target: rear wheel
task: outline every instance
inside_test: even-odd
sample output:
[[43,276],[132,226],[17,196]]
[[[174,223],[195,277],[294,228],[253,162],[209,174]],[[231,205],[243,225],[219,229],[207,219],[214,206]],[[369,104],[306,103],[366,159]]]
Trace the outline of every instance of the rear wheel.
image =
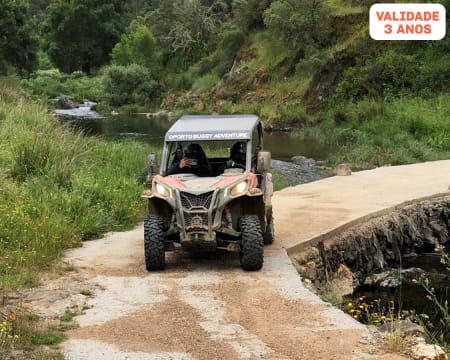
[[263,260],[264,246],[262,233],[258,216],[254,215],[243,215],[240,224],[241,226],[242,242],[241,248],[240,261],[242,269],[249,271],[261,270],[263,264]]
[[163,235],[163,220],[161,216],[157,215],[149,215],[145,218],[144,225],[144,242],[145,258],[146,268],[148,271],[161,270],[165,269],[165,247]]

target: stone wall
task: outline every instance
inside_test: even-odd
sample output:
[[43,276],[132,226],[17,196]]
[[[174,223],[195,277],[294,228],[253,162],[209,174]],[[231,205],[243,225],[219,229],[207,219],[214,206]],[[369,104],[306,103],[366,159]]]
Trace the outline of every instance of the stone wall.
[[450,241],[450,194],[429,200],[426,200],[395,208],[377,217],[358,224],[339,232],[333,232],[328,236],[322,237],[319,242],[311,241],[312,245],[308,246],[290,255],[299,272],[304,276],[312,280],[318,287],[326,282],[336,279],[343,272],[350,273],[354,281],[354,286],[359,285],[368,274],[382,270],[390,266],[401,266],[401,259],[406,255],[434,251],[441,248],[445,244]]

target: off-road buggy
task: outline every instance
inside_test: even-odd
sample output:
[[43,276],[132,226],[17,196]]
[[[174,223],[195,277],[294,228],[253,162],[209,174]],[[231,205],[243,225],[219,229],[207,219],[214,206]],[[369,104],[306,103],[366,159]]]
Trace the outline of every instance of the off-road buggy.
[[[165,252],[181,247],[185,250],[213,250],[222,249],[239,252],[241,267],[245,270],[260,270],[263,264],[264,244],[273,243],[273,222],[271,200],[273,192],[272,175],[270,171],[271,152],[263,151],[263,128],[260,119],[254,115],[232,115],[228,116],[183,116],[166,132],[160,168],[158,173],[155,154],[148,155],[149,171],[148,181],[151,185],[151,189],[147,189],[142,196],[148,199],[148,213],[144,223],[144,242],[146,267],[148,271],[165,269]],[[210,171],[209,176],[198,176],[191,173],[188,166],[183,173],[170,175],[172,167],[177,166],[186,148],[193,143],[198,144],[205,150]],[[229,149],[236,142],[245,143],[246,152],[243,165],[235,167],[229,164]]]

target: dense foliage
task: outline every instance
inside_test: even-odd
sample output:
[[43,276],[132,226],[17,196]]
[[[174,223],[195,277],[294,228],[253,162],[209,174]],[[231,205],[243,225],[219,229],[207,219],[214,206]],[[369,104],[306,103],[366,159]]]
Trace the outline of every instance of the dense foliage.
[[124,27],[124,9],[120,0],[111,1],[93,0],[55,0],[48,6],[45,27],[45,39],[47,43],[49,55],[56,66],[64,72],[69,72],[80,70],[90,74],[94,70],[107,63],[112,49],[119,39]]
[[313,45],[322,43],[325,39],[326,30],[320,25],[324,23],[328,14],[322,0],[278,0],[273,2],[268,10],[264,14],[264,22],[269,31],[275,34],[279,34],[284,41],[289,45],[293,47],[300,47],[309,44]]
[[106,98],[112,106],[121,106],[127,104],[149,104],[158,97],[159,91],[157,82],[153,80],[150,71],[145,67],[134,63],[128,66],[116,65],[112,65],[107,68],[103,77],[103,84]]
[[137,64],[145,67],[149,71],[151,75],[155,77],[159,75],[158,73],[161,69],[161,61],[160,59],[161,55],[157,45],[156,40],[149,28],[144,25],[140,25],[131,33],[122,35],[120,42],[116,44],[112,51],[112,61],[116,64],[125,66],[131,64]]
[[0,7],[1,11],[0,22],[0,75],[16,70],[21,71],[30,71],[34,69],[37,63],[37,39],[33,30],[32,22],[28,10],[28,2],[24,0],[0,0]]
[[[115,107],[139,105],[154,109],[161,107],[192,112],[254,112],[274,127],[287,125],[296,128],[317,126],[326,132],[331,144],[345,134],[356,133],[359,140],[345,144],[347,154],[354,152],[348,147],[372,144],[357,161],[362,166],[415,161],[431,157],[424,152],[412,150],[411,136],[421,144],[416,147],[436,155],[450,142],[450,131],[444,122],[430,124],[435,99],[444,99],[436,117],[445,117],[448,109],[445,101],[450,91],[450,37],[431,42],[384,42],[371,40],[368,34],[367,14],[373,1],[361,0],[189,0],[159,1],[129,0],[88,1],[32,0],[28,9],[26,1],[3,1],[5,8],[18,19],[12,42],[1,43],[0,63],[4,72],[34,68],[37,53],[39,69],[22,82],[27,93],[46,99],[65,94],[77,101],[87,98],[101,102],[105,106]],[[403,106],[415,107],[411,122],[430,127],[426,138],[399,127],[367,125],[381,122],[386,113],[364,110],[368,107],[406,112]],[[377,136],[370,126],[376,126],[383,135],[389,128],[405,141],[396,141],[403,149],[401,154],[374,157],[374,140]],[[35,22],[41,45],[39,51],[29,45],[18,49],[32,39],[29,24]],[[402,113],[388,115],[397,124]],[[11,58],[8,47],[20,56]],[[440,0],[449,9],[450,0]],[[9,24],[6,19],[1,19],[0,26]]]
[[39,70],[34,73],[27,79],[22,80],[22,86],[27,92],[40,99],[53,99],[61,95],[70,95],[74,101],[81,102],[85,99],[89,99],[95,101],[101,101],[104,97],[104,91],[101,77],[89,77],[80,71],[77,71],[70,74],[66,74],[54,68],[47,70]]

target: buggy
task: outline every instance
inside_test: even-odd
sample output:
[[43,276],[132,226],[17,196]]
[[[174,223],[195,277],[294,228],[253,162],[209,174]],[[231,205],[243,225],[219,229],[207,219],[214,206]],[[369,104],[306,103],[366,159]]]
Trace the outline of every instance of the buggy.
[[[144,222],[144,250],[147,271],[164,270],[166,261],[164,253],[180,247],[185,250],[201,250],[214,251],[218,249],[239,252],[241,267],[245,270],[260,270],[263,265],[264,244],[271,244],[274,239],[274,232],[271,199],[273,192],[272,175],[270,171],[271,153],[263,150],[263,126],[258,116],[251,115],[184,116],[175,122],[165,135],[161,163],[158,171],[155,153],[148,156],[148,174],[147,181],[151,186],[141,196],[148,199],[148,213]],[[208,172],[198,175],[194,171],[199,162],[187,159],[185,167],[181,169],[182,157],[189,155],[185,152],[194,143],[205,149],[207,154],[205,159]],[[229,148],[238,142],[245,150],[241,165],[230,163]]]

